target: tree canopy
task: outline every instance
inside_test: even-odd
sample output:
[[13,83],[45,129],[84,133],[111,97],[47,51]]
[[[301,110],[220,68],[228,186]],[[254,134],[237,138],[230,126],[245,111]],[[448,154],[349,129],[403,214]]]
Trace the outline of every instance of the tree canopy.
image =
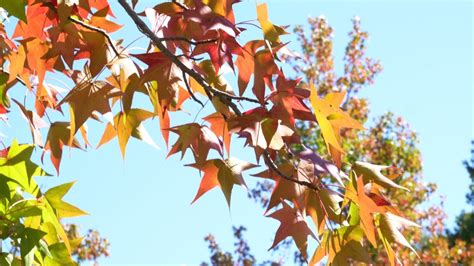
[[[253,178],[272,183],[269,199],[263,202],[266,209],[265,215],[280,222],[271,249],[277,248],[286,239],[292,239],[304,261],[314,265],[324,259],[329,264],[372,263],[374,250],[386,254],[385,261],[392,265],[401,264],[406,257],[418,257],[417,251],[401,231],[405,227],[416,236],[419,218],[412,213],[413,205],[406,202],[407,191],[429,192],[416,190],[417,175],[420,169],[417,151],[402,121],[386,114],[367,134],[365,101],[354,97],[359,89],[369,83],[380,70],[379,62],[364,59],[365,33],[354,23],[353,40],[347,48],[345,74],[339,77],[334,74],[329,36],[331,29],[324,20],[315,20],[312,25],[320,31],[304,48],[307,68],[299,69],[295,57],[280,37],[287,33],[287,27],[273,24],[266,4],[256,4],[256,22],[243,23],[234,15],[233,8],[240,1],[226,0],[193,0],[164,2],[137,11],[138,0],[117,2],[127,15],[127,23],[133,23],[148,41],[143,53],[133,53],[128,47],[135,40],[112,38],[110,34],[122,30],[108,0],[25,0],[0,2],[15,24],[12,33],[0,23],[0,90],[0,115],[7,120],[10,112],[22,113],[33,137],[30,143],[11,142],[0,153],[0,229],[2,240],[10,240],[12,249],[1,253],[2,264],[13,265],[22,264],[75,265],[74,257],[89,259],[106,252],[107,242],[90,236],[95,249],[86,256],[81,246],[84,239],[75,233],[75,228],[61,225],[62,220],[87,213],[62,199],[74,184],[67,183],[45,190],[37,185],[36,179],[52,175],[41,166],[50,160],[56,174],[60,174],[63,152],[65,148],[85,150],[106,145],[116,137],[124,159],[131,137],[155,146],[142,122],[154,119],[159,125],[169,156],[191,154],[193,161],[184,164],[197,170],[202,178],[193,202],[216,187],[222,191],[224,200],[230,206],[234,187],[248,188],[244,179]],[[245,141],[243,149],[255,155],[255,161],[247,162],[233,156],[230,146],[237,137]],[[384,135],[384,127],[396,124],[392,132],[400,133],[394,143]],[[194,119],[183,123],[175,117],[186,110],[194,113]],[[103,133],[99,142],[91,144],[88,135],[100,127]],[[72,87],[54,85],[50,81],[58,76]],[[258,32],[258,39],[243,39],[242,32]],[[35,149],[41,153],[41,164],[36,163],[32,155]],[[316,250],[308,250],[308,241],[318,241]],[[383,151],[399,148],[399,158]],[[296,78],[285,69],[284,65],[295,67]],[[24,97],[10,97],[13,90],[23,92]],[[304,36],[298,28],[295,33],[304,41]],[[236,228],[236,235],[240,237],[242,229]]]

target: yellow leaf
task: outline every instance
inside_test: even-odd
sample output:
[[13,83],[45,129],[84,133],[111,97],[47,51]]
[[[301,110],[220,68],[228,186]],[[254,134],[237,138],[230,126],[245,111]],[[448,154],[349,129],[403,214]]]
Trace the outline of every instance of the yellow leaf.
[[[322,135],[329,150],[333,148],[339,152],[343,153],[339,132],[341,128],[348,128],[363,129],[363,126],[357,121],[349,116],[347,113],[340,109],[340,106],[345,96],[345,92],[335,93],[329,93],[322,99],[320,99],[312,82],[310,82],[311,93],[310,100],[312,106],[314,110],[315,116],[321,130]],[[338,158],[334,158],[336,153],[332,153],[334,161],[338,161]]]

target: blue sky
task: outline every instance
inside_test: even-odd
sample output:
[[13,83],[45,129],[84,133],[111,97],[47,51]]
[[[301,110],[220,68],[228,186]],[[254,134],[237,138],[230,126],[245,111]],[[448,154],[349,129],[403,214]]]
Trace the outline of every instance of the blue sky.
[[[270,18],[275,24],[286,25],[304,24],[308,16],[324,15],[335,30],[335,63],[341,65],[352,17],[356,15],[362,19],[362,28],[371,34],[367,52],[371,57],[380,59],[384,67],[383,73],[377,77],[374,85],[364,90],[363,95],[369,98],[371,105],[371,116],[375,117],[389,110],[403,117],[420,136],[425,179],[439,184],[439,193],[446,196],[445,209],[449,217],[446,223],[452,227],[455,215],[467,207],[464,195],[467,191],[469,179],[461,161],[469,158],[470,142],[473,137],[473,39],[472,2],[387,1],[383,3],[369,1],[356,2],[328,1],[268,1]],[[134,140],[129,144],[125,161],[122,160],[117,142],[113,141],[100,149],[83,152],[75,150],[64,152],[60,178],[51,178],[43,184],[47,187],[70,180],[78,181],[67,198],[88,212],[92,215],[71,220],[80,224],[83,229],[96,228],[112,242],[110,258],[101,260],[101,264],[199,263],[209,257],[203,237],[211,231],[225,250],[232,250],[232,225],[244,225],[248,228],[247,235],[252,251],[261,258],[267,258],[270,254],[267,250],[271,245],[278,222],[263,216],[263,210],[251,200],[241,188],[234,188],[230,213],[222,193],[217,189],[204,195],[195,205],[190,205],[200,181],[198,171],[182,166],[192,161],[187,156],[182,163],[177,155],[165,160],[167,153],[155,121],[149,121],[145,126],[160,146],[161,151]],[[132,40],[140,35],[115,2],[113,6],[124,29],[113,37]],[[20,141],[30,141],[29,136],[20,132],[27,130],[26,124],[12,117],[10,129],[2,125],[0,131],[10,136],[20,135]],[[255,18],[255,1],[244,1],[236,6],[236,16],[240,21]],[[254,156],[250,150],[242,149],[242,141],[234,141],[232,153],[236,156],[253,162]],[[89,126],[95,129],[91,139],[96,144],[104,127],[92,121]],[[192,121],[193,115],[180,115],[179,121]],[[297,47],[294,37],[289,36],[285,39],[292,42],[292,47]],[[144,5],[151,6],[156,1],[141,1]],[[251,187],[254,179],[247,175],[246,179]],[[197,105],[189,104],[191,112]],[[315,249],[312,242],[309,252]]]

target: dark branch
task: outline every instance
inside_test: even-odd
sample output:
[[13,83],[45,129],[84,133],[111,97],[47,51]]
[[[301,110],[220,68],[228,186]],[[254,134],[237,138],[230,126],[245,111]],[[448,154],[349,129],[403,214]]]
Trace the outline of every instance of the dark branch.
[[157,37],[139,17],[135,12],[128,4],[125,0],[118,0],[119,3],[134,22],[139,30],[151,40],[154,45],[178,67],[189,76],[191,77],[203,87],[206,92],[207,96],[212,100],[212,96],[215,95],[224,103],[228,104],[237,115],[241,115],[241,112],[238,108],[226,94],[221,93],[217,90],[211,87],[200,74],[193,70],[189,68],[183,63],[179,59],[179,58],[170,51],[162,42],[159,37]]
[[193,45],[197,45],[202,44],[212,43],[217,41],[217,39],[210,39],[197,41],[191,40],[185,37],[177,36],[173,36],[175,37],[162,37],[158,38],[159,40],[164,41],[183,41]]
[[287,180],[312,189],[316,191],[319,190],[319,187],[311,182],[299,180],[294,178],[293,176],[289,176],[280,171],[275,163],[271,158],[270,155],[267,150],[265,150],[263,156],[264,154],[264,159],[267,165],[271,170],[275,172],[281,177]]
[[193,100],[197,102],[204,108],[204,104],[198,99],[197,99],[192,90],[190,87],[190,86],[187,79],[186,78],[186,73],[183,71],[182,70],[183,82],[184,82],[188,92]]
[[[256,103],[260,103],[258,100],[246,97],[240,96],[232,95],[223,91],[215,90],[216,95],[217,94],[221,94],[225,97],[229,98],[230,99],[242,101],[246,101]],[[267,102],[264,103],[267,104]]]
[[114,44],[112,39],[108,33],[104,30],[100,28],[95,27],[84,22],[79,20],[72,17],[68,17],[68,19],[72,22],[80,25],[83,27],[93,31],[97,32],[101,34],[106,38],[109,43],[109,44],[117,57],[121,56]]
[[[217,96],[223,103],[228,105],[234,112],[238,116],[242,116],[242,112],[232,100],[244,100],[252,102],[259,103],[258,101],[253,99],[231,95],[225,92],[216,89],[210,86],[201,75],[192,69],[188,68],[185,64],[180,61],[178,57],[171,52],[162,42],[148,27],[139,17],[131,7],[127,4],[126,0],[118,0],[119,3],[134,22],[139,30],[152,41],[153,44],[179,68],[183,71],[183,75],[186,74],[191,77],[203,87],[210,100],[212,100],[212,96]],[[264,151],[264,155],[265,161],[269,168],[274,171],[283,178],[287,180],[312,189],[316,190],[320,189],[315,185],[306,181],[301,181],[296,179],[291,176],[288,176],[281,172],[270,157],[268,151]],[[178,4],[175,0],[174,3]]]

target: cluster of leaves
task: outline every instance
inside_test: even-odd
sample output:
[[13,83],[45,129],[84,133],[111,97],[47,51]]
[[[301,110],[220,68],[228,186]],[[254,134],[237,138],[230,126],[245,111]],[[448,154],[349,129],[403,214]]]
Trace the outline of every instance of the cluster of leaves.
[[[349,163],[364,160],[392,167],[386,169],[388,175],[410,190],[386,189],[386,196],[391,199],[391,204],[399,209],[406,216],[423,226],[423,230],[405,228],[404,234],[409,242],[415,242],[421,258],[416,257],[413,253],[395,247],[402,263],[409,265],[417,264],[421,261],[426,264],[444,265],[454,263],[472,264],[473,255],[472,234],[472,213],[463,213],[458,218],[456,232],[445,234],[444,222],[446,218],[441,200],[440,205],[428,203],[436,191],[436,184],[423,182],[421,155],[417,145],[417,135],[402,118],[389,112],[376,119],[369,130],[360,132],[344,131],[343,149],[350,151],[345,155]],[[360,18],[353,18],[353,29],[349,34],[350,39],[346,48],[344,74],[338,77],[335,72],[333,58],[333,29],[323,16],[308,19],[310,34],[306,33],[303,26],[296,26],[295,31],[301,45],[302,54],[286,58],[297,74],[306,77],[306,81],[317,80],[318,94],[325,95],[334,87],[346,88],[355,95],[344,103],[344,107],[358,122],[365,123],[368,117],[370,108],[367,99],[357,97],[357,92],[373,82],[374,78],[382,69],[380,63],[365,56],[368,33],[360,29]],[[302,136],[302,142],[322,154],[327,152],[319,127],[312,124],[299,123],[296,130]],[[270,194],[274,187],[271,182],[259,182],[251,191],[254,198],[265,207],[268,203]],[[370,250],[371,259],[381,264],[387,264],[389,259],[382,244]],[[464,162],[472,180],[473,162]],[[468,203],[472,196],[472,191],[467,195]],[[299,254],[295,254],[296,262]]]
[[31,161],[34,145],[19,144],[15,140],[11,146],[0,152],[0,186],[1,190],[0,213],[0,231],[2,241],[10,242],[11,252],[2,252],[0,256],[1,265],[31,265],[35,262],[48,265],[63,265],[72,264],[73,260],[68,254],[78,245],[82,242],[82,238],[76,238],[70,239],[60,223],[61,218],[80,216],[86,213],[62,199],[74,183],[66,183],[50,189],[45,192],[41,190],[33,177],[38,176],[50,176],[41,167]]
[[[359,147],[346,144],[356,130],[362,130],[363,104],[349,95],[370,81],[380,69],[379,63],[362,60],[365,36],[355,22],[353,39],[346,53],[347,67],[344,76],[336,80],[333,71],[331,54],[330,29],[321,19],[318,46],[325,54],[316,53],[317,63],[306,81],[289,78],[279,63],[290,54],[280,37],[287,33],[284,28],[270,22],[266,4],[257,5],[257,18],[263,37],[241,45],[239,41],[246,23],[237,23],[232,7],[237,1],[190,0],[165,2],[136,13],[137,0],[130,5],[124,0],[117,0],[136,27],[150,40],[146,53],[130,55],[123,40],[115,41],[109,35],[122,27],[114,21],[114,14],[107,0],[58,1],[54,0],[27,0],[1,6],[19,19],[11,36],[1,27],[2,98],[1,109],[4,116],[12,109],[7,91],[20,88],[15,83],[21,83],[32,102],[12,100],[26,119],[32,134],[33,145],[48,154],[58,174],[64,147],[84,149],[90,146],[86,122],[90,120],[106,121],[106,126],[98,147],[117,138],[123,158],[131,136],[155,145],[142,124],[146,120],[158,118],[164,140],[168,147],[171,132],[178,136],[169,150],[168,156],[181,152],[181,158],[190,150],[194,162],[189,165],[204,174],[193,202],[212,189],[220,187],[229,206],[234,186],[247,187],[242,173],[263,161],[265,169],[253,176],[275,183],[266,206],[268,216],[281,222],[271,248],[275,248],[289,236],[293,239],[303,258],[313,264],[326,257],[329,265],[354,261],[371,263],[370,250],[382,246],[391,265],[398,264],[396,243],[415,251],[398,229],[418,225],[404,218],[405,214],[385,195],[389,191],[394,198],[403,190],[414,189],[402,186],[404,169],[397,167],[398,175],[391,168],[373,164],[378,150],[356,162],[349,158]],[[27,263],[56,260],[55,245],[61,246],[61,260],[73,256],[70,242],[63,228],[49,226],[50,216],[56,214],[54,222],[78,212],[51,209],[47,212],[43,211],[35,223],[27,223],[30,217],[20,217],[21,221],[43,232],[34,235],[34,256],[22,253]],[[247,147],[255,154],[255,165],[230,156],[233,137],[244,138]],[[193,122],[175,125],[171,118],[193,102],[202,106]],[[308,125],[320,138],[318,145],[309,145],[301,133],[301,125]],[[74,85],[70,90],[49,84],[50,75],[57,75]],[[49,205],[64,204],[61,198],[71,185],[67,184],[60,187]],[[225,68],[232,69],[238,81],[237,92],[225,79]],[[146,97],[153,108],[149,110],[134,101],[136,92]],[[320,243],[311,257],[307,252],[308,237]],[[31,193],[35,202],[41,199],[41,195]],[[349,105],[362,114],[346,111]],[[51,252],[41,250],[43,240]],[[150,22],[150,28],[140,16],[146,17]],[[47,129],[45,144],[41,136]],[[388,168],[388,177],[380,172]]]

